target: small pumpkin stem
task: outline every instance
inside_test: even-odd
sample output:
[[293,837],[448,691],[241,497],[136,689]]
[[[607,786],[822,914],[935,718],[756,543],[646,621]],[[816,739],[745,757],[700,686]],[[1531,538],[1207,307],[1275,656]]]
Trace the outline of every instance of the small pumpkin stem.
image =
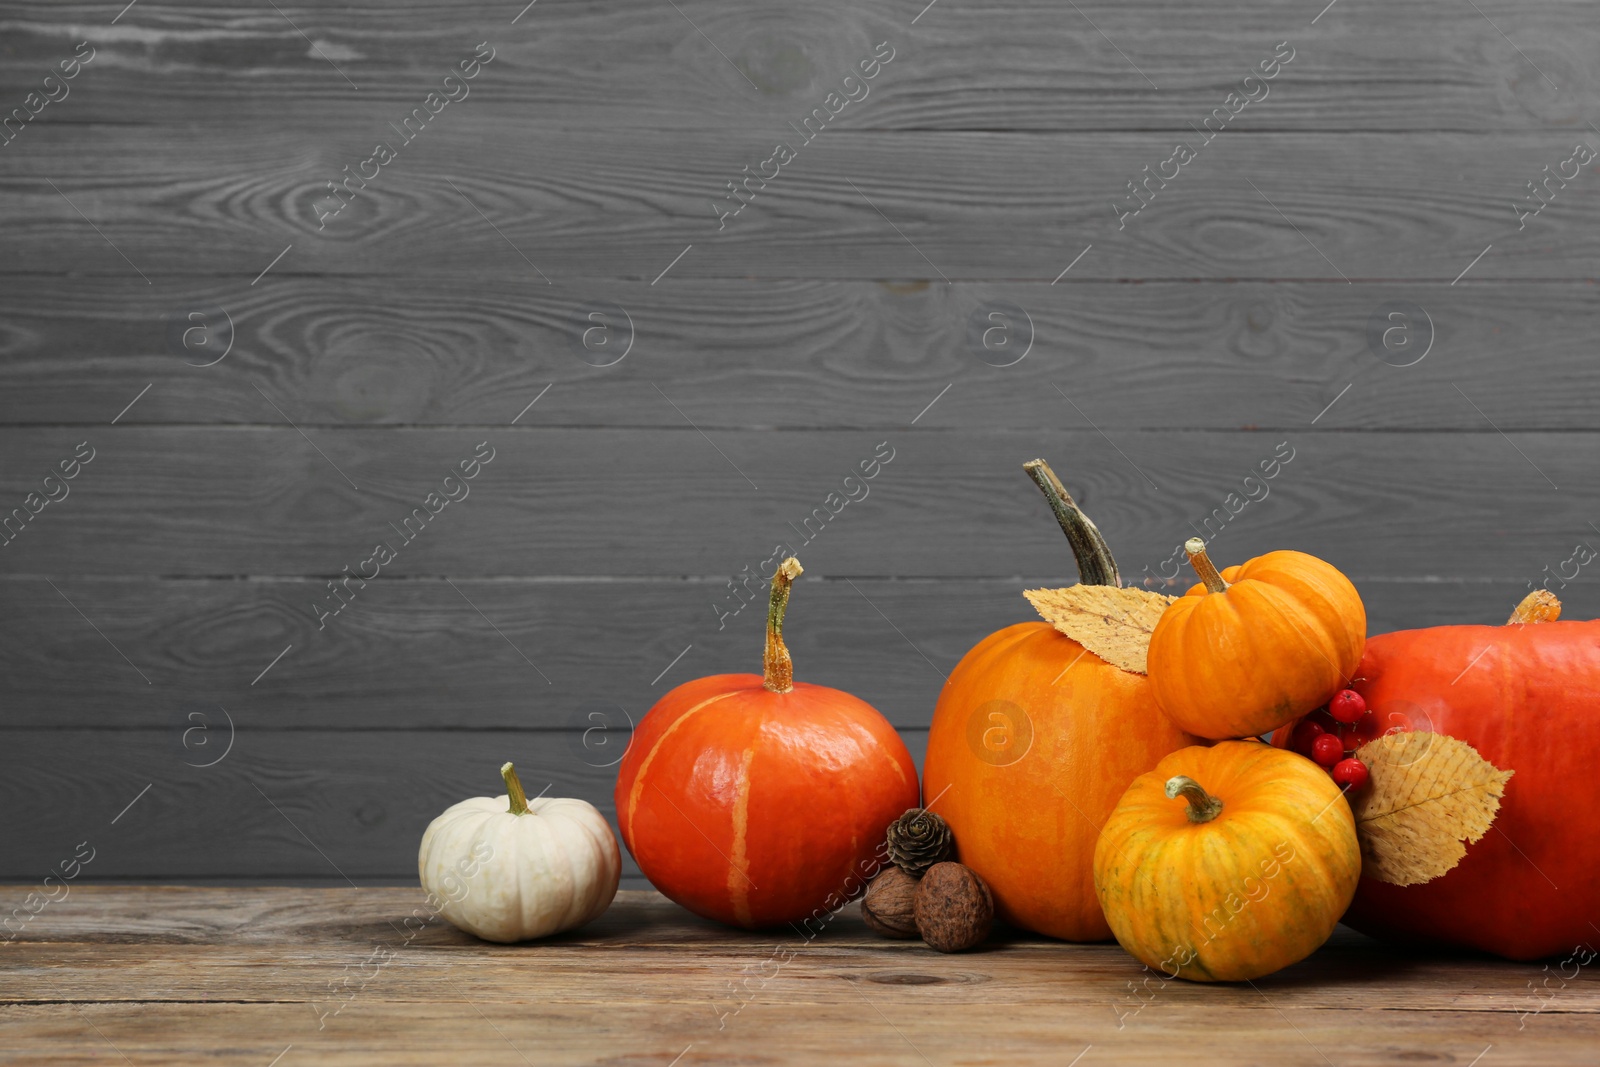
[[1559,618],[1562,608],[1559,599],[1547,589],[1540,588],[1532,591],[1519,603],[1507,621],[1507,625],[1529,624],[1555,621]]
[[793,581],[803,573],[798,558],[790,556],[782,562],[772,580],[763,659],[765,689],[779,693],[787,693],[793,689],[793,671],[791,658],[782,636],[783,623]]
[[1063,531],[1067,537],[1078,567],[1081,584],[1120,588],[1122,584],[1117,566],[1108,544],[1094,523],[1083,513],[1049,465],[1043,459],[1033,459],[1022,466],[1044,494]]
[[524,815],[531,814],[523,788],[511,762],[506,762],[501,769],[501,774],[507,788],[509,800],[509,813],[517,815]]
[[1210,794],[1194,780],[1186,776],[1179,775],[1169,779],[1165,786],[1165,794],[1170,799],[1176,799],[1181,795],[1188,803],[1187,815],[1191,823],[1204,823],[1213,820],[1222,810],[1224,802]]
[[1207,555],[1204,541],[1199,538],[1189,538],[1184,546],[1190,562],[1197,575],[1211,593],[1222,593],[1228,589],[1228,584],[1221,576]]

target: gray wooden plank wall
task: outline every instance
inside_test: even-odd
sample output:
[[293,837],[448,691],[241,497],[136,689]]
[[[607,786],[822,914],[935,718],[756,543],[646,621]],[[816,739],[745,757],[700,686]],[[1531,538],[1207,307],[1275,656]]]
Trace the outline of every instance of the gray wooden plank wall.
[[[942,677],[983,633],[1029,615],[1022,588],[1076,579],[1065,545],[1019,464],[1049,457],[1119,549],[1125,574],[1156,580],[1176,543],[1209,518],[1223,560],[1294,546],[1336,561],[1362,588],[1375,630],[1501,618],[1531,583],[1560,572],[1570,614],[1600,612],[1593,571],[1569,563],[1579,542],[1600,545],[1595,282],[1600,176],[1576,146],[1600,146],[1600,21],[1578,0],[1055,3],[1051,0],[756,3],[561,0],[258,5],[113,1],[0,6],[0,382],[0,515],[22,508],[0,551],[0,749],[6,757],[0,880],[34,881],[86,837],[98,850],[87,877],[162,881],[408,881],[425,821],[457,797],[493,791],[499,762],[606,809],[626,726],[672,685],[699,674],[758,669],[761,621],[730,585],[787,542],[807,565],[790,617],[799,676],[854,691],[885,711],[919,757]],[[462,460],[493,451],[477,477],[336,614],[328,582],[361,562]],[[333,216],[330,190],[381,141],[398,150]],[[1273,455],[1287,455],[1265,498],[1227,515],[1227,496]],[[446,74],[474,54],[489,55],[459,100],[426,106]],[[873,456],[893,456],[837,515],[824,502]],[[727,197],[781,142],[794,151],[775,177]],[[1236,112],[1211,139],[1197,130],[1220,107]],[[867,83],[843,79],[890,50]],[[391,128],[424,107],[409,141]],[[1278,55],[1275,78],[1243,80]],[[59,497],[28,516],[28,493]]]

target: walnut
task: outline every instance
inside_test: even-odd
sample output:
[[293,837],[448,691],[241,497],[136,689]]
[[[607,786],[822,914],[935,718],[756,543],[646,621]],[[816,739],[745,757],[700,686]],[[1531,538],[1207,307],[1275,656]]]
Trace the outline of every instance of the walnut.
[[873,931],[883,937],[905,939],[918,937],[918,929],[914,915],[914,898],[919,879],[892,865],[882,870],[869,884],[860,904],[862,918]]
[[931,867],[916,886],[913,907],[917,930],[928,945],[941,952],[957,952],[972,948],[985,940],[990,933],[994,912],[992,894],[981,878],[969,868],[957,862],[941,862]]

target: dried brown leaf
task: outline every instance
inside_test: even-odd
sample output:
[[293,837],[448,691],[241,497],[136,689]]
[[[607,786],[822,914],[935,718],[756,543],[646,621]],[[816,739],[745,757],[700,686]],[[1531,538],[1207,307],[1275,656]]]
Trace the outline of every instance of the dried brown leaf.
[[1358,750],[1370,771],[1370,783],[1353,804],[1363,859],[1363,875],[1391,884],[1408,885],[1429,881],[1453,869],[1465,855],[1465,843],[1476,842],[1488,831],[1498,811],[1505,785],[1514,772],[1499,770],[1466,742],[1437,733],[1405,732],[1381,736]]
[[1076,641],[1089,651],[1122,670],[1142,674],[1147,673],[1147,648],[1156,623],[1174,598],[1143,589],[1081,584],[1064,588],[1026,590],[1024,594],[1039,614],[1060,632]]

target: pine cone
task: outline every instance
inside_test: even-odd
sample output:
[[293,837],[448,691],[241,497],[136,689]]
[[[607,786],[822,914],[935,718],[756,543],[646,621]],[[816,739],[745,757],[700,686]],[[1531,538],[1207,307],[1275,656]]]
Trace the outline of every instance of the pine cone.
[[891,861],[907,873],[920,878],[932,865],[950,859],[953,853],[953,840],[949,827],[939,815],[921,808],[911,808],[887,828],[886,836],[887,851]]

